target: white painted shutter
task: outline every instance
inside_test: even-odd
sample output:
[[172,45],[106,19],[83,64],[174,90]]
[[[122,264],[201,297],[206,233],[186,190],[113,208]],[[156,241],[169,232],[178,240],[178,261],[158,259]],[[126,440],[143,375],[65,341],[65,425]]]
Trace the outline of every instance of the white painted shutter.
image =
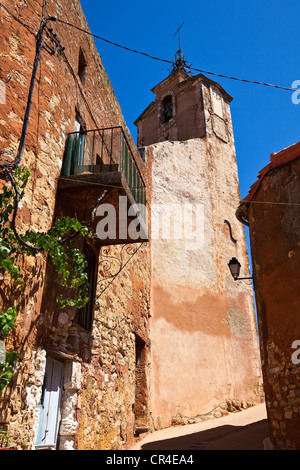
[[45,377],[45,388],[42,408],[39,437],[37,445],[55,448],[57,440],[59,421],[59,417],[61,394],[63,379],[63,363],[60,362],[53,359],[47,359]]

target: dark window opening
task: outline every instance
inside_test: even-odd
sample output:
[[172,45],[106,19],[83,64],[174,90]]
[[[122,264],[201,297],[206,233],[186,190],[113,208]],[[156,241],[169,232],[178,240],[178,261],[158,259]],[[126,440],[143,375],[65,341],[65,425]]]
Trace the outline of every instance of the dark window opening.
[[82,50],[81,47],[79,52],[78,71],[78,75],[81,82],[84,87],[86,85],[87,71],[87,63],[84,57],[84,55]]
[[97,275],[97,263],[98,259],[96,254],[89,244],[85,243],[83,250],[87,263],[87,273],[89,285],[89,300],[87,304],[82,308],[77,310],[76,323],[81,326],[88,331],[92,330],[95,296],[96,291]]
[[83,123],[82,119],[78,112],[76,112],[74,128],[74,132],[78,132],[83,133],[85,132],[85,127]]
[[162,123],[166,123],[172,119],[173,115],[173,102],[172,97],[171,95],[167,95],[162,101]]
[[145,341],[136,334],[135,335],[135,381],[135,401],[134,405],[135,425],[135,432],[138,436],[140,433],[148,431],[149,415],[148,391],[147,380],[147,374],[146,370],[147,364],[147,350]]

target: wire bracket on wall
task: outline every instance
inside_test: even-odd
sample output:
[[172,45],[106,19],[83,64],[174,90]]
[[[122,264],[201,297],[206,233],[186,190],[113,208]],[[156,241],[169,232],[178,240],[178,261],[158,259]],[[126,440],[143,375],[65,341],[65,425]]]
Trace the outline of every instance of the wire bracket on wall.
[[232,242],[236,244],[237,242],[237,241],[232,235],[232,230],[231,225],[229,221],[225,219],[224,222],[225,223],[228,225],[229,229],[230,237]]
[[98,272],[97,293],[96,297],[99,298],[112,283],[125,267],[129,263],[133,257],[141,248],[146,242],[140,242],[142,243],[124,244],[121,248],[114,246],[102,246],[99,255]]

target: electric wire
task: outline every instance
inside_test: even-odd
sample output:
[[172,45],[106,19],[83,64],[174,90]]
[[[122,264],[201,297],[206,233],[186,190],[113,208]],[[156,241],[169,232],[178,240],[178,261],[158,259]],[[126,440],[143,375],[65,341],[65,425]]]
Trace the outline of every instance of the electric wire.
[[[95,38],[103,41],[107,43],[128,51],[150,58],[154,60],[163,62],[173,64],[173,61],[157,57],[142,51],[136,50],[128,47],[109,40],[77,26],[73,24],[63,20],[56,18],[56,21],[74,28],[82,32]],[[245,79],[238,78],[233,76],[230,76],[200,69],[199,68],[189,67],[189,69],[202,73],[213,75],[219,77],[233,80],[247,83],[260,85],[270,87],[276,88],[289,91],[296,91],[296,89],[268,83],[257,81]]]
[[[37,34],[37,39],[36,62],[33,68],[33,72],[32,77],[34,77],[40,57],[41,48],[43,44],[42,35],[43,31],[49,21],[59,22],[63,24],[67,25],[87,34],[110,44],[128,51],[142,55],[155,60],[171,64],[173,64],[173,61],[156,57],[144,52],[133,49],[119,44],[94,34],[84,29],[56,17],[49,17],[43,20],[41,26]],[[267,86],[295,92],[295,89],[280,86],[261,82],[248,80],[210,72],[195,68],[191,68],[191,69],[202,73],[211,74],[216,76],[249,83]],[[27,112],[24,121],[24,126],[17,157],[13,165],[9,164],[8,165],[2,164],[1,167],[6,167],[18,165],[20,163],[21,157],[23,151],[28,119],[29,112]],[[5,6],[0,1],[0,6],[17,21],[27,28],[33,31],[33,28],[29,26],[17,17]],[[251,203],[271,204],[278,205],[291,205],[300,206],[300,203],[270,202],[272,201],[251,201]],[[86,181],[82,181],[84,184],[101,186],[108,188],[120,188],[117,186]],[[27,111],[30,110],[31,101],[30,97],[32,90],[29,93],[29,97]],[[142,189],[132,188],[133,193]],[[72,180],[77,181],[76,179],[66,178],[68,181]],[[218,198],[210,197],[206,199],[214,199],[218,200]],[[59,179],[64,179],[62,175]],[[46,2],[43,3],[46,7]],[[32,81],[34,82],[35,78]]]
[[[166,63],[173,65],[174,62],[171,60],[160,58],[148,53],[131,48],[117,43],[95,34],[87,30],[73,24],[69,22],[53,16],[52,20],[71,27],[75,29],[93,37],[109,44],[127,51],[141,55],[154,60]],[[193,67],[188,67],[192,70],[197,72],[215,76],[218,77],[232,80],[246,83],[259,85],[269,87],[280,89],[288,91],[297,91],[297,89],[263,82],[254,80],[244,79],[236,77],[218,73],[205,70]],[[26,27],[32,30],[34,29],[28,26],[27,24],[23,22],[12,13],[9,10],[9,9],[0,2],[0,6],[2,6],[13,18]]]
[[35,56],[32,73],[27,103],[24,119],[22,132],[18,150],[18,153],[13,166],[19,166],[21,160],[25,145],[25,141],[26,137],[32,103],[33,94],[38,68],[41,56],[41,52],[43,44],[43,33],[49,20],[54,22],[55,18],[49,17],[43,21],[37,35],[36,53]]
[[[252,200],[250,201],[245,201],[245,203],[251,202],[251,204],[253,203],[262,204],[283,205],[300,206],[300,203],[283,202],[273,201],[256,201]],[[96,186],[108,188],[115,188],[120,189],[120,186],[101,183],[84,180],[80,179],[80,183],[86,185]],[[205,197],[201,196],[198,200],[215,200],[220,202],[224,202],[228,204],[232,204],[226,200],[228,199],[217,198],[213,196],[209,196]],[[73,178],[69,176],[61,176],[59,177],[60,181],[73,181],[78,184],[79,180],[75,177]],[[134,192],[142,191],[142,189],[138,188],[132,188],[131,191]]]
[[7,7],[0,2],[0,6],[16,21],[27,29],[35,33],[37,32],[33,27],[24,22],[10,11]]

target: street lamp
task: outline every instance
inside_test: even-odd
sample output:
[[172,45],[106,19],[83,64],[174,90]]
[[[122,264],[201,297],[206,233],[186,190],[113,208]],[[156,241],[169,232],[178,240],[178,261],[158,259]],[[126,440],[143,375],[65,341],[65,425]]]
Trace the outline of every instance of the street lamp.
[[230,272],[235,281],[238,280],[248,279],[252,279],[254,278],[250,277],[239,278],[240,271],[241,265],[239,261],[234,257],[229,261],[228,265],[230,270]]

